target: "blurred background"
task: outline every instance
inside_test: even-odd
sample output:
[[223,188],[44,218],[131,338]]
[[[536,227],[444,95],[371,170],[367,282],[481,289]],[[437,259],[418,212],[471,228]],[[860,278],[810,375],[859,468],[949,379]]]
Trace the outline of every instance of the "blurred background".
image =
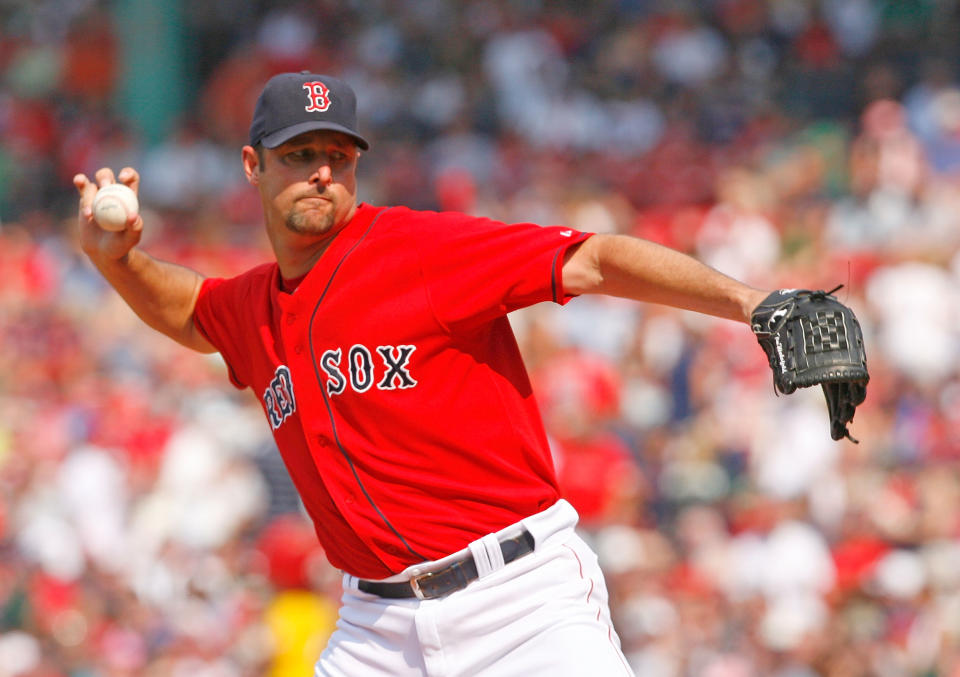
[[578,298],[563,309],[540,305],[512,316],[544,413],[565,494],[582,514],[581,531],[600,553],[625,654],[644,677],[960,676],[960,78],[960,11],[954,0],[503,0],[445,1],[0,0],[0,677],[239,677],[308,675],[333,626],[341,583],[315,542],[253,396],[229,386],[220,357],[196,355],[143,327],[80,254],[75,239],[74,173],[131,165],[141,170],[146,249],[211,275],[232,275],[269,258],[256,193],[243,180],[239,154],[258,89],[276,71],[309,69],[346,78],[358,92],[362,132],[373,142],[360,164],[360,199],[642,236],[690,253],[726,273],[759,287],[835,287],[863,321],[872,381],[851,430],[862,443],[832,442],[821,392],[812,389],[777,398],[763,354],[745,326],[686,313],[603,298]]

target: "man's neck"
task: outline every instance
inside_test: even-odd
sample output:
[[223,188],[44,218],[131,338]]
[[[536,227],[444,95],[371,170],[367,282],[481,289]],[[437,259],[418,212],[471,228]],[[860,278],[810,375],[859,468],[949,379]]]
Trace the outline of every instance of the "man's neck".
[[270,238],[281,274],[286,279],[293,279],[306,275],[314,266],[343,229],[349,224],[356,212],[355,208],[351,212],[350,217],[323,235],[302,235],[286,231],[279,235]]
[[[310,271],[333,241],[334,234],[305,246],[273,246],[276,256],[281,275],[287,279],[293,279],[305,275]],[[287,241],[287,245],[292,244]]]

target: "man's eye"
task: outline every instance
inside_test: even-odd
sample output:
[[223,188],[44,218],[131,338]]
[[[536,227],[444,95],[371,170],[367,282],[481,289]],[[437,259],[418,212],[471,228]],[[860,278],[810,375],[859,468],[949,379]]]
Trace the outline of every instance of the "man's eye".
[[287,156],[291,161],[300,162],[312,159],[315,155],[311,149],[300,149],[288,153]]
[[337,150],[332,150],[328,152],[322,152],[312,148],[307,147],[289,151],[283,155],[284,161],[290,164],[305,164],[321,162],[333,165],[341,165],[350,159],[349,155],[345,152]]

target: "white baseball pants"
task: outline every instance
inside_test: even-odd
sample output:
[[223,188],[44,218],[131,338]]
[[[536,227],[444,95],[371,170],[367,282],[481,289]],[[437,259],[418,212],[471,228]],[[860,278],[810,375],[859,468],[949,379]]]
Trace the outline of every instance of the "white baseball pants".
[[[579,516],[571,505],[563,499],[550,508],[492,535],[471,543],[467,549],[435,562],[419,565],[387,580],[405,580],[414,575],[440,568],[469,551],[474,553],[480,578],[461,590],[436,600],[385,599],[357,590],[357,578],[345,574],[342,604],[337,627],[316,665],[315,677],[495,677],[550,675],[554,677],[594,675],[606,677],[628,676],[633,674],[620,648],[620,641],[610,621],[606,586],[595,554],[573,530]],[[515,535],[523,525],[534,537],[537,546],[533,552],[503,566],[497,537]]]

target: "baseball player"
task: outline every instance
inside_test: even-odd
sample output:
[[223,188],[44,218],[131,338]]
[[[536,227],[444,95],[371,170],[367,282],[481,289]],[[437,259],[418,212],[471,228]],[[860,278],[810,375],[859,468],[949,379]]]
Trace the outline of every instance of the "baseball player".
[[683,254],[640,239],[528,224],[507,224],[457,213],[438,213],[358,202],[356,168],[369,143],[357,129],[355,92],[335,77],[304,72],[280,74],[267,82],[256,105],[242,161],[247,180],[257,189],[275,259],[231,279],[214,279],[150,256],[138,246],[144,222],[136,215],[120,233],[99,229],[90,208],[97,189],[117,180],[137,190],[140,176],[131,167],[76,176],[82,247],[96,267],[147,324],[193,350],[222,353],[233,385],[256,392],[280,451],[331,563],[345,572],[339,623],[316,665],[316,675],[384,676],[411,675],[631,675],[610,620],[606,588],[595,555],[575,532],[577,513],[559,494],[546,436],[506,313],[545,300],[563,305],[578,294],[599,293],[664,304],[745,322],[768,294],[733,280]]

